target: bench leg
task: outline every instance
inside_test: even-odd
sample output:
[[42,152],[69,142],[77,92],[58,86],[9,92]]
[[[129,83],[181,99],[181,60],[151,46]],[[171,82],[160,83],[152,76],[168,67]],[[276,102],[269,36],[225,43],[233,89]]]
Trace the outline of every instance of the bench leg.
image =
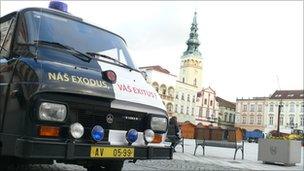
[[242,141],[242,149],[241,147],[242,153],[242,161],[244,158],[244,141]]
[[244,158],[244,148],[240,149],[242,150],[242,161]]
[[198,145],[195,146],[194,156],[196,153],[196,151],[198,147]]
[[237,151],[238,151],[237,147],[235,150],[234,156],[234,160],[235,160]]
[[182,153],[184,153],[184,139],[182,139]]

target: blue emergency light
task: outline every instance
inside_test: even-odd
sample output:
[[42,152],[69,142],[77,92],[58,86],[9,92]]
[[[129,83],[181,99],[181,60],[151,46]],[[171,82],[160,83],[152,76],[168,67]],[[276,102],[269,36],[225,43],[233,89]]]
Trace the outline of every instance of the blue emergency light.
[[94,140],[98,142],[99,141],[101,141],[104,137],[104,130],[101,126],[97,125],[95,126],[94,126],[91,132],[91,135]]
[[136,141],[138,137],[138,132],[134,129],[130,129],[126,134],[126,138],[129,143],[132,143]]
[[68,13],[67,12],[67,4],[64,3],[60,1],[56,1],[54,0],[49,3],[49,8],[57,10],[64,12]]

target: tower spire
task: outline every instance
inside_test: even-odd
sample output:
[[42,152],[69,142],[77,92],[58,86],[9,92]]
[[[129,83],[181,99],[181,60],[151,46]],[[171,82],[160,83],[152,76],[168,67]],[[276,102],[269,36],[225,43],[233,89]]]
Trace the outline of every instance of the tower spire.
[[189,38],[186,43],[188,47],[187,46],[187,50],[184,53],[184,55],[193,54],[199,55],[200,56],[201,54],[198,49],[198,47],[200,44],[199,39],[198,41],[198,37],[197,30],[198,30],[197,23],[197,12],[195,11],[192,24],[191,25]]

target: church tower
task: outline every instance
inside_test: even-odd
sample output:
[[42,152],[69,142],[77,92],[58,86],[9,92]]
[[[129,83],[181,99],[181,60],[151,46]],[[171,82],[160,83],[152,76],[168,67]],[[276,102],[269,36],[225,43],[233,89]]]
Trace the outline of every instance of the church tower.
[[202,59],[201,54],[198,49],[200,43],[198,39],[198,35],[197,30],[198,32],[197,21],[197,13],[195,12],[194,14],[193,21],[191,26],[189,38],[186,43],[187,45],[187,49],[183,54],[183,56],[181,56],[179,79],[180,82],[196,86],[200,90],[202,87]]

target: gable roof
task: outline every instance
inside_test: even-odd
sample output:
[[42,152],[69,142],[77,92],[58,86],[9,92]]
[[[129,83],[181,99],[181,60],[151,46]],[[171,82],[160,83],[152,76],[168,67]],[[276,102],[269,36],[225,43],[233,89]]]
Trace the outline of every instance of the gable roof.
[[168,74],[174,76],[176,75],[171,74],[170,71],[164,68],[159,65],[155,65],[151,66],[139,67],[140,70],[144,69],[147,70],[153,70],[163,73]]
[[236,104],[232,102],[228,101],[217,96],[216,95],[216,100],[219,104],[220,108],[221,106],[229,108],[234,109],[236,108]]
[[304,90],[277,90],[271,95],[270,99],[304,99]]

